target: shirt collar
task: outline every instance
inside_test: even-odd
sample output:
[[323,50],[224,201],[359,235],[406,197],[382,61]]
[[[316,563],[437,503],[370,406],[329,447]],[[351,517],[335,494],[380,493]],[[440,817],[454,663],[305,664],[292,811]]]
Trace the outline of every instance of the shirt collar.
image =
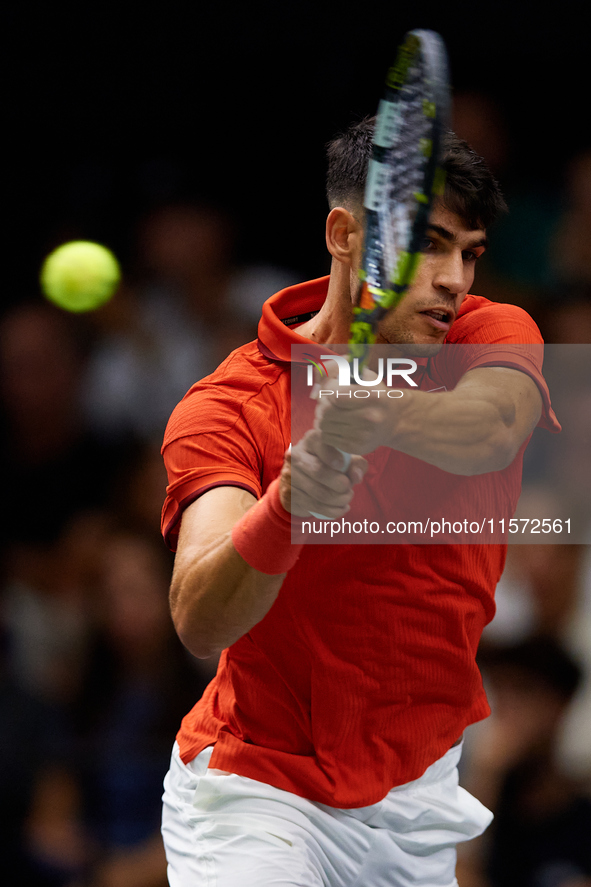
[[[328,288],[329,276],[317,279],[286,288],[275,294],[264,303],[258,329],[258,348],[268,360],[291,363],[291,345],[310,345],[310,340],[298,334],[297,326],[309,319],[319,312],[326,298]],[[312,348],[326,351],[327,346],[313,343]]]

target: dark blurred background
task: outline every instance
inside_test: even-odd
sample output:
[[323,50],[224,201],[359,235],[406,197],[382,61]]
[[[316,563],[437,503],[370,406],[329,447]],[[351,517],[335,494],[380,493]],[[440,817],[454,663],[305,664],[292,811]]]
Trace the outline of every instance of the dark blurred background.
[[47,248],[67,229],[111,243],[125,262],[131,259],[133,222],[155,201],[184,196],[210,199],[228,208],[237,219],[241,255],[281,263],[308,277],[324,268],[323,214],[324,143],[351,119],[374,111],[395,46],[408,28],[432,27],[448,42],[454,91],[481,91],[498,103],[507,142],[503,173],[533,183],[560,188],[566,164],[575,152],[589,146],[587,40],[578,4],[572,0],[533,13],[529,3],[500,0],[494,4],[381,2],[335,4],[310,0],[289,4],[253,0],[249,3],[140,4],[18,4],[4,11],[6,66],[3,112],[7,166],[9,240],[4,275],[6,300],[29,294],[36,286],[38,266]]
[[[575,0],[542,9],[504,0],[492,4],[275,2],[255,0],[239,4],[13,4],[3,11],[5,68],[3,101],[5,226],[0,324],[0,446],[3,474],[0,579],[0,871],[18,887],[165,887],[165,865],[158,833],[161,785],[179,720],[202,692],[216,663],[193,661],[172,631],[166,599],[172,561],[159,536],[159,515],[166,483],[159,448],[168,414],[190,385],[207,373],[233,348],[254,337],[261,304],[274,290],[329,271],[324,242],[324,145],[338,130],[376,109],[384,74],[406,29],[426,26],[440,32],[448,45],[454,91],[454,128],[487,159],[507,194],[512,212],[491,231],[492,248],[479,266],[475,291],[492,299],[515,302],[531,312],[549,343],[591,343],[591,145],[587,35]],[[499,612],[482,641],[482,669],[490,686],[493,717],[467,741],[463,779],[498,812],[496,831],[461,860],[460,887],[584,887],[591,876],[588,835],[591,828],[591,560],[588,546],[514,546],[499,591]],[[112,247],[123,265],[123,281],[109,305],[86,316],[72,316],[44,302],[37,282],[41,263],[50,249],[69,239],[93,239]],[[563,483],[588,503],[590,426],[576,418]],[[557,507],[532,466],[529,509]],[[572,387],[574,416],[591,416],[587,379]],[[516,866],[511,835],[519,835],[520,868]]]

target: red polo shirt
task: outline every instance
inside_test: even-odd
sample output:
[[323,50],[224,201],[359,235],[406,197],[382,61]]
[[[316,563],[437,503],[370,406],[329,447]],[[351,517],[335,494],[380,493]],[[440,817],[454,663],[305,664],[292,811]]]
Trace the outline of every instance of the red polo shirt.
[[[394,786],[413,780],[448,749],[468,725],[490,713],[474,658],[482,630],[494,613],[494,591],[504,565],[505,545],[306,545],[283,584],[277,599],[263,620],[222,654],[216,677],[184,721],[177,737],[185,763],[209,745],[215,745],[210,766],[244,775],[334,807],[360,807],[377,802]],[[289,360],[291,345],[307,343],[293,327],[320,308],[326,294],[327,278],[284,290],[265,303],[257,342],[239,348],[210,376],[195,385],[172,414],[162,447],[170,481],[161,524],[169,545],[174,549],[182,511],[190,502],[214,486],[239,486],[259,497],[279,473],[291,435]],[[533,377],[545,401],[541,425],[558,431],[535,348],[507,358],[501,346],[506,343],[542,343],[539,331],[529,316],[519,308],[468,295],[446,341],[491,345],[488,361],[480,348],[462,371],[490,363],[516,366]],[[521,458],[494,476],[493,487],[503,486],[511,502],[518,500],[521,478]],[[425,463],[392,451],[392,458],[400,458],[403,471],[424,471]]]

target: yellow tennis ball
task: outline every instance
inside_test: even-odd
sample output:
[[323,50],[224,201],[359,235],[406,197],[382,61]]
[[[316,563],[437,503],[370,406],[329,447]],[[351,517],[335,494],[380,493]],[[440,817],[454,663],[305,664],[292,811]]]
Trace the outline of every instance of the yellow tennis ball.
[[41,270],[40,279],[43,292],[48,299],[62,309],[72,312],[83,312],[95,310],[107,302],[114,293],[121,278],[120,267],[113,253],[107,248],[97,243],[88,241],[74,241],[61,245],[46,257]]

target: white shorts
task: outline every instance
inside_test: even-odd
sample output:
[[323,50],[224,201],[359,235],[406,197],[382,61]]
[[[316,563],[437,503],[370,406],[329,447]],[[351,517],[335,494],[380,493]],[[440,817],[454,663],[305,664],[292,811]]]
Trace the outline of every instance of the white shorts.
[[455,887],[456,844],[479,836],[492,821],[492,813],[458,784],[457,766],[461,753],[461,744],[452,748],[417,780],[391,790],[381,802],[364,808],[338,809],[316,803],[249,778],[207,769],[213,748],[207,748],[187,765],[182,764],[176,744],[165,784],[162,831],[167,854],[169,887],[412,887]]

